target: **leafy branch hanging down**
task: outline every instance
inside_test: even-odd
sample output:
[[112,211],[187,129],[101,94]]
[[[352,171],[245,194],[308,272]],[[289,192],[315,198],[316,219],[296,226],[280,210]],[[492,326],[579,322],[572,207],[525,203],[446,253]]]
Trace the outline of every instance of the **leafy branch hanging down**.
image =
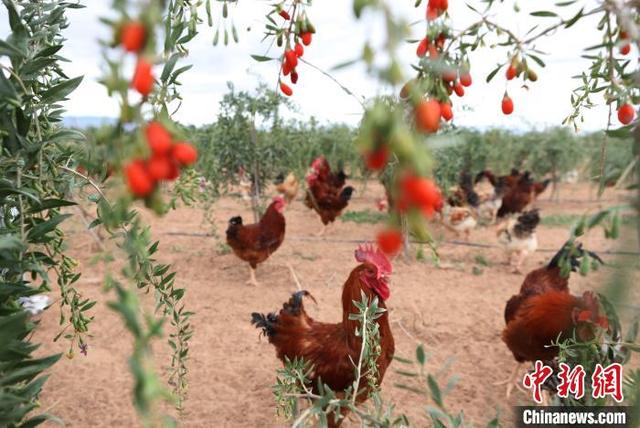
[[61,226],[71,216],[62,210],[75,204],[68,200],[69,180],[57,167],[68,159],[60,147],[67,142],[78,143],[83,136],[61,126],[63,110],[61,105],[80,83],[82,77],[68,78],[59,64],[66,60],[58,54],[64,41],[61,32],[69,26],[66,17],[67,9],[81,6],[60,1],[22,2],[3,0],[11,31],[5,40],[0,40],[0,138],[2,154],[0,160],[0,280],[0,400],[0,426],[35,426],[53,417],[47,414],[37,414],[39,405],[38,398],[47,377],[43,372],[59,360],[60,354],[35,358],[33,354],[39,346],[32,338],[37,323],[30,315],[45,308],[34,308],[31,304],[39,293],[52,291],[52,282],[60,287],[60,316],[61,332],[69,341],[68,357],[72,356],[76,347],[86,353],[86,339],[92,319],[90,311],[95,302],[85,299],[74,284],[79,278],[74,260],[65,254],[66,238]]
[[[181,99],[177,90],[179,76],[191,67],[185,66],[175,69],[179,58],[187,54],[186,43],[196,35],[197,11],[189,2],[168,2],[152,0],[138,4],[137,17],[133,19],[128,2],[115,1],[113,5],[120,18],[116,20],[102,20],[112,29],[113,38],[104,54],[107,70],[102,82],[110,94],[120,98],[121,112],[119,121],[101,141],[98,150],[89,149],[91,162],[79,163],[88,175],[72,170],[75,175],[88,181],[99,193],[91,199],[97,204],[98,217],[90,227],[102,225],[128,260],[118,276],[109,275],[105,281],[108,289],[116,289],[117,300],[109,305],[120,314],[134,339],[134,350],[130,362],[135,384],[134,403],[147,424],[171,424],[170,420],[159,415],[158,400],[170,400],[181,410],[187,388],[187,362],[189,358],[189,341],[193,333],[190,321],[191,314],[181,302],[185,290],[175,286],[175,274],[169,265],[156,263],[154,257],[160,243],[151,241],[149,228],[142,224],[137,212],[130,207],[135,198],[141,198],[159,214],[176,205],[177,197],[188,203],[192,200],[199,184],[197,175],[188,170],[183,171],[182,177],[172,189],[174,195],[168,206],[163,202],[160,193],[163,183],[177,179],[181,170],[196,162],[197,152],[191,145],[180,140],[183,131],[173,124],[169,116],[170,104]],[[173,352],[168,378],[173,394],[163,387],[152,361],[151,340],[162,335],[166,319],[172,327],[167,341]],[[122,171],[129,192],[118,192],[114,201],[110,201],[90,177],[99,172],[93,169],[107,164],[110,171]],[[156,305],[154,315],[145,314],[138,300],[136,290],[154,293]],[[164,28],[163,55],[156,55],[157,33]],[[155,79],[153,69],[157,62],[164,62],[159,80]],[[119,176],[114,176],[108,184],[120,185]],[[115,256],[104,256],[104,261],[116,260]],[[147,122],[145,116],[154,115],[154,120]],[[134,103],[130,101],[132,96],[139,99]],[[126,283],[137,285],[132,290]],[[133,65],[133,73],[127,72]],[[131,89],[139,95],[132,95]]]

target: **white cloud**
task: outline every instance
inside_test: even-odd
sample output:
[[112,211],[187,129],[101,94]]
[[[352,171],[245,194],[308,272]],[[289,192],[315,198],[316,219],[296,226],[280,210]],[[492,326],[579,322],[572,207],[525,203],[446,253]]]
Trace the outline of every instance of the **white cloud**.
[[[484,49],[471,56],[474,83],[460,101],[454,95],[456,122],[460,126],[520,128],[541,127],[559,124],[570,111],[569,93],[578,83],[570,78],[588,67],[588,62],[580,58],[582,48],[597,43],[599,35],[594,30],[594,19],[589,19],[569,30],[560,32],[540,42],[537,47],[550,54],[544,58],[548,66],[539,71],[539,80],[527,91],[511,81],[507,87],[502,72],[488,85],[483,79],[507,53],[503,50]],[[242,0],[232,13],[240,36],[240,43],[214,47],[212,43],[214,29],[202,25],[200,34],[190,43],[190,56],[182,62],[194,65],[193,69],[182,75],[184,102],[176,118],[186,123],[200,124],[215,121],[219,100],[227,90],[226,81],[233,81],[238,89],[252,89],[259,78],[276,86],[277,66],[275,62],[256,63],[248,55],[265,53],[267,46],[261,43],[264,18],[269,3],[252,0]],[[116,116],[118,107],[97,81],[102,73],[99,39],[108,37],[107,28],[99,22],[98,17],[111,14],[108,1],[85,1],[87,8],[70,12],[71,25],[64,35],[69,39],[62,54],[72,61],[65,66],[70,76],[85,74],[85,80],[67,103],[68,115],[83,116]],[[358,55],[367,37],[374,38],[374,47],[384,38],[384,28],[379,17],[367,15],[361,22],[354,19],[349,0],[324,0],[314,3],[308,13],[318,29],[312,44],[306,49],[304,58],[320,68],[327,70]],[[303,64],[299,69],[300,81],[294,88],[294,102],[300,106],[299,117],[315,116],[320,120],[357,124],[362,111],[360,105],[327,77]],[[355,93],[369,97],[389,91],[368,76],[361,65],[331,72],[334,77]],[[529,14],[531,6],[516,14],[508,2],[495,8],[501,11],[491,18],[522,36],[535,24],[546,25],[554,21],[550,18],[532,18]],[[461,1],[451,0],[450,9],[455,29],[465,28],[477,16]],[[393,1],[398,14],[413,22],[423,17],[426,0],[419,9],[414,9],[412,0]],[[602,107],[587,112],[584,129],[599,129],[606,125],[606,108]],[[513,116],[505,117],[500,110],[500,103],[506,86],[516,106]],[[407,72],[410,61],[415,60],[415,45],[407,44],[402,50]],[[525,3],[539,9],[554,2],[545,0]],[[419,24],[412,27],[416,39],[424,26]],[[7,22],[4,10],[0,15],[0,22]],[[568,9],[562,16],[571,16],[572,9]],[[3,37],[6,30],[0,30]]]

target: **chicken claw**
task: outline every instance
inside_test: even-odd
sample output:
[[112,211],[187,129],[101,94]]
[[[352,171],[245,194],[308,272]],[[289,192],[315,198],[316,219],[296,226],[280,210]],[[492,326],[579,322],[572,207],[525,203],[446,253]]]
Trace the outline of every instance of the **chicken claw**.
[[506,398],[509,398],[515,386],[516,386],[516,382],[517,376],[521,366],[521,363],[518,363],[515,367],[511,375],[506,380],[493,383],[494,386],[507,385],[506,394]]

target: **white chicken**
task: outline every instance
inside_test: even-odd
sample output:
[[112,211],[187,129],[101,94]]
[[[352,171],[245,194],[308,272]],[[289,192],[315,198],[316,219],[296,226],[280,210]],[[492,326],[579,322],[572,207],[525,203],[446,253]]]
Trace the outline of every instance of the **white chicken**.
[[466,240],[468,241],[472,230],[477,226],[477,221],[473,209],[468,207],[453,207],[448,204],[445,204],[442,210],[441,219],[444,226],[455,232],[458,237],[464,235]]
[[538,246],[538,241],[536,232],[536,228],[540,221],[539,210],[532,210],[523,213],[516,219],[512,217],[502,224],[497,230],[498,241],[503,245],[508,257],[508,263],[512,268],[514,273],[521,273],[521,267],[526,257],[536,251]]
[[488,224],[494,224],[496,220],[498,210],[501,208],[503,192],[500,186],[494,187],[489,178],[479,174],[474,185],[474,190],[478,196],[478,205],[477,210],[479,219]]

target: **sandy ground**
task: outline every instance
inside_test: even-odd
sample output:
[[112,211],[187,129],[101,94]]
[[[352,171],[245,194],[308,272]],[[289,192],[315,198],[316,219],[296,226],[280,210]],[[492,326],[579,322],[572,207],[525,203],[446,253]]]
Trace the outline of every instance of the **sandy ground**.
[[[355,264],[353,241],[372,239],[376,225],[337,221],[322,240],[310,237],[320,226],[319,219],[298,200],[286,210],[287,234],[282,247],[258,269],[259,287],[246,286],[249,268],[232,254],[219,254],[220,238],[178,235],[174,232],[204,234],[213,230],[223,238],[228,217],[240,214],[251,220],[249,206],[238,198],[224,197],[214,205],[215,226],[204,221],[202,209],[182,208],[160,219],[146,213],[155,237],[161,240],[160,261],[173,263],[179,286],[187,288],[185,305],[197,314],[192,318],[195,331],[191,347],[189,398],[179,423],[187,427],[286,427],[287,422],[276,417],[271,389],[277,368],[281,366],[273,349],[248,322],[251,311],[267,312],[278,309],[296,287],[287,265],[292,265],[304,287],[316,297],[319,305],[306,304],[311,316],[324,321],[338,321],[341,316],[340,302],[341,286]],[[448,374],[461,376],[458,384],[445,400],[450,411],[464,410],[467,426],[484,426],[499,412],[504,426],[513,426],[510,406],[528,402],[528,397],[518,390],[507,402],[504,387],[492,383],[506,378],[515,362],[500,338],[505,301],[519,288],[524,276],[510,273],[501,250],[442,244],[439,249],[443,267],[437,269],[432,262],[395,260],[389,305],[397,355],[412,358],[417,343],[423,343],[431,356],[428,369],[435,374],[448,359],[452,363]],[[102,292],[101,281],[105,268],[92,263],[92,241],[77,223],[68,231],[72,238],[71,253],[78,258],[83,275],[78,285],[84,295],[98,300],[88,355],[62,359],[54,368],[41,399],[43,408],[62,418],[69,427],[139,426],[130,398],[131,382],[126,362],[131,340],[118,317],[103,304],[114,297]],[[424,399],[393,385],[405,379],[394,371],[402,366],[393,362],[382,385],[382,394],[417,425],[425,426]],[[538,204],[544,215],[592,213],[604,203],[591,201],[587,185],[564,185],[561,192],[562,203],[549,202],[545,194]],[[541,250],[526,260],[525,272],[541,266],[569,235],[565,227],[540,226],[538,234]],[[44,314],[35,339],[43,342],[41,353],[64,352],[67,344],[51,340],[59,330],[56,305]],[[586,288],[601,289],[613,268],[609,267],[584,279],[575,274],[570,285],[576,294]],[[366,192],[360,191],[347,210],[375,209],[374,200],[381,194],[381,188],[370,184]],[[599,230],[586,239],[587,247],[601,251],[615,249],[619,243],[606,241]],[[494,227],[475,230],[471,242],[496,243]],[[169,363],[167,346],[160,341],[155,347],[159,367],[164,370]],[[606,205],[617,202],[624,193],[609,191],[604,195]],[[435,226],[435,236],[450,240],[454,236]],[[639,296],[635,289],[627,303],[638,304]],[[488,267],[478,263],[479,255],[488,261]],[[152,295],[141,296],[150,304]]]

